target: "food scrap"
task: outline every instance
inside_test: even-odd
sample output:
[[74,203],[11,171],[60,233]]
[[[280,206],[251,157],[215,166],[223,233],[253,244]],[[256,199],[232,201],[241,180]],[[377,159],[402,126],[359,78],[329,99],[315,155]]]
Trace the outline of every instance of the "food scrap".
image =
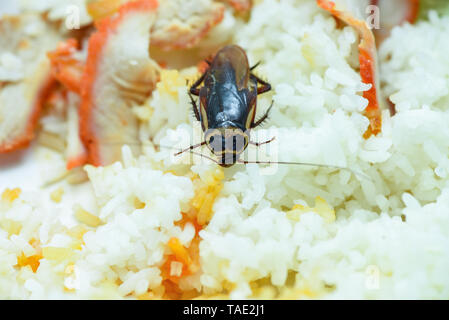
[[[19,16],[4,17],[0,22],[0,33],[4,36],[0,37],[0,56],[6,63],[0,63],[0,153],[10,152],[27,146],[33,138],[36,124],[44,103],[55,83],[50,74],[49,64],[45,53],[54,48],[61,38],[57,31],[43,20],[41,16],[34,14],[24,14]],[[13,108],[15,112],[10,112]]]
[[152,41],[152,45],[160,47],[166,50],[185,48],[190,48],[194,46],[216,25],[223,20],[225,6],[211,0],[198,0],[192,1],[174,0],[172,1],[160,1],[159,7],[157,11],[157,17],[151,32]]
[[237,11],[241,11],[244,12],[248,11],[252,8],[253,2],[252,0],[225,0],[223,1],[227,3]]
[[39,240],[31,239],[29,242],[33,249],[33,254],[27,255],[23,252],[18,256],[17,257],[17,267],[21,267],[20,268],[29,266],[34,273],[36,273],[40,265],[40,260],[43,258],[42,251]]
[[368,105],[365,110],[365,114],[370,121],[368,128],[364,134],[364,138],[367,139],[372,135],[376,135],[381,132],[382,124],[381,104],[382,100],[380,93],[378,70],[377,53],[374,35],[364,19],[360,15],[370,3],[368,0],[361,1],[354,3],[352,2],[348,4],[346,1],[340,0],[331,1],[329,0],[317,0],[317,4],[322,8],[354,28],[359,32],[361,39],[359,46],[360,75],[364,83],[371,84],[371,88],[363,93],[363,97],[368,100]]
[[55,51],[51,51],[47,54],[50,60],[51,66],[51,70],[53,77],[63,84],[68,89],[73,92],[80,94],[81,92],[80,85],[81,87],[81,81],[84,69],[84,62],[80,61],[76,56],[79,44],[76,39],[72,38],[60,43],[59,44]]
[[287,217],[292,220],[299,221],[302,214],[309,212],[313,212],[317,214],[322,217],[325,222],[328,223],[334,222],[336,218],[335,211],[323,198],[317,196],[315,199],[315,207],[310,207],[299,204],[294,205],[291,210],[287,212]]
[[19,188],[11,189],[7,188],[2,194],[1,200],[12,203],[14,200],[18,199],[21,193],[21,189]]
[[[156,17],[157,2],[153,0],[143,0],[127,3],[121,7],[117,16],[109,17],[97,23],[98,31],[90,37],[85,73],[83,74],[82,99],[80,111],[81,137],[88,153],[88,163],[95,165],[107,165],[121,158],[121,145],[129,143],[137,155],[139,153],[138,122],[130,107],[142,104],[151,94],[159,78],[159,66],[148,56],[148,51],[150,39],[150,29],[154,22]],[[124,47],[133,49],[123,51]]]

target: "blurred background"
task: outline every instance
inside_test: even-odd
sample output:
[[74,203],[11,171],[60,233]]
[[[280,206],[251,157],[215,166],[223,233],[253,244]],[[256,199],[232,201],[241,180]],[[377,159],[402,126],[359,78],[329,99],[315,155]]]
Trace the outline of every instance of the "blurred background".
[[18,12],[18,4],[17,6],[18,0],[1,0],[0,3],[0,16],[2,16],[5,14],[13,14]]

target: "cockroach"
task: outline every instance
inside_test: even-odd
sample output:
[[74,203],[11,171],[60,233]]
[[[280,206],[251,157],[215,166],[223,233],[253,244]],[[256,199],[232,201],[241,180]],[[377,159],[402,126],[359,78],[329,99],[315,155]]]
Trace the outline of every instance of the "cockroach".
[[[220,166],[229,167],[237,162],[246,163],[238,158],[245,150],[249,144],[258,146],[272,142],[274,138],[261,143],[250,141],[250,131],[260,125],[267,119],[273,103],[259,120],[255,120],[257,100],[257,96],[271,90],[271,85],[252,73],[258,64],[250,68],[247,56],[244,50],[236,45],[229,45],[219,50],[212,61],[208,62],[209,67],[197,81],[190,87],[189,94],[196,119],[200,122],[204,133],[204,141],[179,152],[175,155],[206,145],[219,160],[217,162]],[[199,109],[192,95],[199,97],[200,104]],[[200,88],[201,83],[205,84]]]
[[[230,167],[237,163],[246,164],[254,163],[261,164],[271,164],[300,165],[331,168],[347,170],[355,174],[371,180],[364,174],[345,167],[330,165],[301,162],[269,161],[249,161],[240,159],[241,154],[245,151],[250,144],[257,147],[272,142],[275,138],[262,142],[253,142],[250,138],[251,130],[261,125],[268,117],[273,105],[273,101],[267,111],[256,121],[257,96],[271,90],[271,84],[257,77],[252,71],[259,65],[257,64],[250,68],[246,53],[242,48],[236,45],[229,45],[218,51],[212,61],[207,61],[208,67],[198,80],[193,83],[188,92],[195,117],[201,124],[204,135],[204,141],[177,152],[175,157],[187,151],[208,159],[223,167]],[[205,145],[208,147],[218,160],[192,150]],[[199,108],[193,96],[199,97]],[[171,148],[167,146],[155,145],[160,147]]]
[[[264,142],[254,142],[250,140],[250,131],[259,126],[268,118],[273,102],[264,114],[259,119],[255,121],[257,101],[257,96],[271,90],[271,85],[251,72],[259,65],[257,64],[250,68],[246,53],[242,48],[236,45],[228,45],[219,50],[212,61],[207,61],[208,67],[199,79],[193,83],[188,92],[196,119],[200,122],[204,133],[204,141],[177,152],[175,156],[187,151],[209,159],[223,167],[229,167],[237,163],[247,164],[251,163],[268,164],[287,164],[334,168],[348,170],[358,175],[367,176],[345,167],[299,162],[248,161],[240,159],[240,155],[245,151],[249,144],[258,147],[273,141],[274,137]],[[194,149],[205,145],[219,159],[217,160],[193,151]],[[199,108],[193,96],[199,97]]]

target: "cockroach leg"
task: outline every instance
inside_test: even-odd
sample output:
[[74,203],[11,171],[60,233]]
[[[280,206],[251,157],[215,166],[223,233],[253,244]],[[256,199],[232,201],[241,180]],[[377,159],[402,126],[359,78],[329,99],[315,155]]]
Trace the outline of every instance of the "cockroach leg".
[[249,141],[251,142],[248,143],[257,147],[260,147],[261,145],[268,144],[275,140],[275,137],[274,137],[269,140],[265,141],[261,143]]
[[271,85],[267,82],[261,79],[255,75],[253,74],[251,74],[251,78],[257,82],[257,83],[262,85],[262,86],[257,88],[257,93],[258,95],[269,91],[271,90]]
[[200,89],[198,89],[198,87],[203,81],[207,72],[206,72],[191,86],[190,91],[190,93],[196,96],[199,96]]
[[261,124],[268,118],[269,114],[270,111],[273,106],[274,101],[272,101],[270,106],[262,117],[257,121],[251,125],[251,128],[255,128]]
[[191,102],[195,116],[197,120],[197,121],[201,121],[200,116],[200,114],[198,108],[194,99],[193,98],[191,93],[188,93],[189,96],[191,100]]
[[195,145],[191,145],[191,146],[176,153],[175,156],[177,156],[185,152],[190,150],[190,151],[194,149],[202,146],[206,144],[206,142],[204,141],[200,143]]

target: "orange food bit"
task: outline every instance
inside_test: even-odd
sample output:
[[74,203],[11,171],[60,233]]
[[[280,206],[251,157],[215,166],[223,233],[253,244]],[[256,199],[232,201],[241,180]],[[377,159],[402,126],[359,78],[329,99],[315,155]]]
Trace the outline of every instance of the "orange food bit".
[[37,251],[36,255],[28,256],[28,257],[22,252],[20,256],[17,259],[17,266],[21,267],[30,266],[33,272],[36,272],[40,264],[40,259],[42,259],[43,258],[42,251],[39,247],[39,243],[40,244],[38,240],[33,239],[29,241],[29,244],[34,247]]
[[2,196],[2,200],[6,201],[11,203],[19,197],[21,193],[21,189],[20,188],[16,188],[14,189],[7,189],[3,192]]
[[231,6],[237,11],[247,11],[251,9],[252,5],[252,0],[226,0],[230,6]]
[[204,225],[208,223],[212,217],[213,213],[212,209],[216,199],[220,193],[223,186],[222,182],[221,182],[224,178],[224,174],[222,169],[217,169],[205,177],[204,176],[204,181],[200,180],[202,185],[196,190],[196,196],[191,200],[192,210],[194,211],[190,216],[196,216],[197,222],[200,225]]
[[[165,290],[164,297],[171,299],[180,299],[197,297],[199,293],[194,290],[186,295],[179,287],[178,284],[183,277],[194,274],[199,270],[200,266],[199,244],[200,240],[199,233],[203,227],[210,219],[212,215],[212,207],[223,186],[221,182],[224,178],[224,173],[222,169],[217,169],[204,176],[200,181],[200,177],[196,175],[191,178],[199,182],[199,187],[196,191],[196,195],[191,201],[191,209],[187,212],[182,212],[182,219],[174,224],[184,229],[187,223],[192,224],[195,229],[195,235],[188,247],[183,246],[180,240],[176,237],[172,237],[167,244],[171,251],[164,263],[160,268]],[[179,263],[182,263],[182,269],[179,273],[180,268]],[[173,267],[177,268],[172,272]]]
[[146,204],[145,203],[140,201],[140,198],[139,200],[136,196],[134,199],[134,207],[137,209],[141,209],[145,208]]
[[169,299],[176,300],[182,299],[181,298],[183,293],[182,291],[177,284],[169,280],[164,280],[162,283],[165,289],[165,291],[164,296]]
[[171,250],[174,254],[177,260],[188,266],[192,263],[192,261],[185,247],[183,246],[178,238],[173,237],[169,240],[168,245]]
[[73,57],[78,48],[78,43],[76,39],[68,39],[67,41],[59,44],[56,50],[52,51],[47,54],[51,63],[51,72],[54,78],[55,78],[71,91],[80,94],[81,92],[80,85],[81,87],[81,81],[84,69],[84,65],[85,64]]
[[40,264],[40,261],[38,261],[44,257],[40,254],[34,255],[27,257],[25,256],[23,252],[22,252],[21,256],[17,258],[17,265],[20,267],[30,266],[33,272],[35,273],[37,270]]
[[137,297],[138,300],[154,300],[158,298],[151,292],[147,292],[138,296]]
[[[173,237],[169,240],[168,245],[172,252],[167,258],[163,265],[160,267],[163,280],[163,285],[165,289],[164,297],[171,299],[181,299],[182,294],[182,290],[179,289],[178,282],[184,277],[193,274],[199,270],[199,237],[198,233],[199,229],[196,229],[196,234],[189,247],[187,248],[182,245],[178,238]],[[176,274],[172,274],[172,268],[175,263],[182,264],[182,269],[180,273]],[[184,217],[180,223],[188,221],[190,222],[188,216],[184,215]],[[191,293],[195,296],[199,294]]]
[[95,21],[108,17],[112,15],[117,12],[122,2],[121,0],[89,0],[87,4],[87,10],[89,14],[93,19]]
[[83,153],[75,157],[68,158],[67,160],[67,164],[66,166],[67,170],[70,170],[81,166],[85,164],[87,160],[87,154]]

